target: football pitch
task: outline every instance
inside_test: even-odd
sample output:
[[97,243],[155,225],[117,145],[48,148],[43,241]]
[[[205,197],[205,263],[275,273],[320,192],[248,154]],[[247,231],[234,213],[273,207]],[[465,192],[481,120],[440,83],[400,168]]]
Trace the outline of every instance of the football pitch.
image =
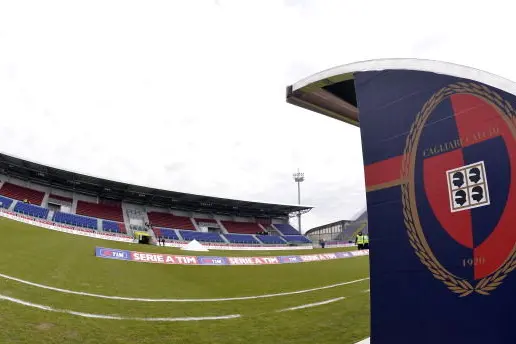
[[[196,254],[169,248],[121,243],[72,235],[35,227],[5,219],[0,219],[0,324],[0,343],[166,343],[225,343],[332,343],[353,344],[369,336],[369,303],[368,256],[306,263],[256,266],[195,266],[152,264],[96,258],[94,252],[96,246],[151,252],[191,255]],[[286,255],[294,253],[287,251],[211,251],[200,255],[237,256]],[[297,254],[343,251],[347,248],[293,252]]]

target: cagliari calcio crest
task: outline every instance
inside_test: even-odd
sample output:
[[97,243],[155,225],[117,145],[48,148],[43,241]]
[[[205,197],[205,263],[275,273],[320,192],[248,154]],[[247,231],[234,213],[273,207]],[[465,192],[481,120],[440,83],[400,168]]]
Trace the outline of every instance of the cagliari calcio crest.
[[431,274],[452,292],[462,297],[470,295],[489,295],[502,285],[516,267],[516,186],[516,130],[516,113],[512,105],[497,92],[481,84],[468,82],[458,82],[438,90],[423,106],[417,115],[406,140],[402,170],[402,175],[406,182],[402,186],[402,197],[404,218],[409,241],[419,259],[428,269]]

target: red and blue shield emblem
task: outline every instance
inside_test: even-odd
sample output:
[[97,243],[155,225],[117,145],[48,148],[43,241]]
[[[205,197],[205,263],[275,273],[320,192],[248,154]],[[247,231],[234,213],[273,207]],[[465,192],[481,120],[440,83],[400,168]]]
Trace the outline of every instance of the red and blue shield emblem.
[[402,188],[405,222],[411,244],[420,260],[438,280],[442,281],[450,290],[464,297],[475,292],[486,295],[495,290],[516,266],[516,183],[516,121],[515,112],[511,105],[490,89],[473,83],[460,82],[441,89],[422,108],[407,138],[402,170],[402,174],[407,182]]

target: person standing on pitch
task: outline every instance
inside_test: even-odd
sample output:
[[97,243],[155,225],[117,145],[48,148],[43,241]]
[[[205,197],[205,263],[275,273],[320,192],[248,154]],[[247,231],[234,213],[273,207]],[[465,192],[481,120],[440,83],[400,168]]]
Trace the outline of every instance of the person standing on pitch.
[[365,234],[364,237],[364,249],[369,249],[369,238],[367,234]]
[[364,237],[362,232],[359,232],[357,236],[356,235],[355,243],[357,246],[358,250],[360,250],[364,249]]

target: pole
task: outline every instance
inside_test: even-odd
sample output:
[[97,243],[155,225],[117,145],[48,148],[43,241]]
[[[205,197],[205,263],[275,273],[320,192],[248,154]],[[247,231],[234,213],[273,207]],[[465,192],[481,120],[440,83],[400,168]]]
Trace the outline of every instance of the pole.
[[[301,173],[298,168],[298,170],[296,174],[295,172],[293,175],[294,180],[297,184],[298,188],[298,205],[301,205],[301,196],[300,185],[304,180],[304,173]],[[297,215],[298,219],[298,229],[301,234],[301,211],[298,211]]]
[[[299,231],[302,235],[301,228],[301,213],[299,210],[298,215],[298,225]],[[298,205],[302,204],[301,203],[300,186],[300,181],[298,181]]]

